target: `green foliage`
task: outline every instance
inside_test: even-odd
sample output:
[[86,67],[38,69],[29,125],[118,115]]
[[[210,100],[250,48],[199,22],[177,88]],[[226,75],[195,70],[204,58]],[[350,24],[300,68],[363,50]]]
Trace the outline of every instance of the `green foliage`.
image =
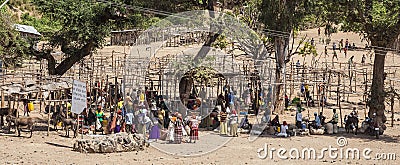
[[7,67],[15,67],[20,64],[21,64],[23,59],[28,56],[27,55],[27,48],[30,47],[29,42],[21,37],[17,31],[15,30],[13,25],[14,23],[10,16],[10,13],[5,11],[1,11],[0,14],[0,38],[2,38],[0,41],[0,54],[1,60],[4,60],[4,65]]
[[245,5],[239,6],[240,8],[235,10],[239,11],[238,12],[237,15],[241,15],[240,20],[245,23],[245,24],[251,28],[257,28],[258,18],[259,20],[260,12],[259,7],[261,3],[261,0],[248,0],[250,1],[246,1]]
[[201,83],[207,84],[212,81],[210,80],[215,77],[217,73],[213,68],[204,66],[200,66],[193,69],[188,72],[185,73],[185,77],[186,76],[193,78],[194,81]]
[[[348,0],[347,3],[343,3],[338,6],[331,6],[328,10],[337,11],[342,14],[340,21],[344,24],[343,29],[350,31],[358,32],[364,35],[371,40],[373,45],[376,46],[386,47],[392,45],[394,40],[400,33],[400,4],[398,1],[384,0],[372,0],[364,1],[352,0]],[[330,11],[329,14],[335,14]]]
[[304,42],[303,48],[302,46],[299,50],[299,54],[303,57],[310,55],[317,56],[318,54],[316,50],[316,47],[310,44],[312,43],[309,42]]
[[226,47],[230,44],[229,43],[225,35],[219,35],[215,42],[212,44],[212,46],[222,50],[226,48],[228,48]]
[[104,43],[104,38],[111,32],[112,22],[107,18],[117,13],[113,13],[103,5],[90,2],[83,0],[58,0],[54,1],[38,0],[33,0],[33,3],[38,6],[38,8],[44,16],[60,22],[61,29],[56,32],[50,39],[51,44],[55,47],[61,46],[67,48],[65,53],[71,55],[87,44],[93,42],[95,46],[92,49],[100,48]]
[[261,16],[261,20],[267,29],[275,30],[279,31],[288,32],[290,33],[294,27],[298,27],[303,21],[308,20],[304,18],[310,15],[315,10],[310,10],[313,5],[314,0],[289,0],[285,1],[267,0],[262,0],[260,6]]
[[20,24],[27,25],[35,27],[41,34],[46,36],[50,36],[55,33],[61,29],[60,23],[59,22],[50,20],[48,17],[44,16],[40,18],[37,18],[29,15],[29,13],[25,13],[21,16],[21,20]]

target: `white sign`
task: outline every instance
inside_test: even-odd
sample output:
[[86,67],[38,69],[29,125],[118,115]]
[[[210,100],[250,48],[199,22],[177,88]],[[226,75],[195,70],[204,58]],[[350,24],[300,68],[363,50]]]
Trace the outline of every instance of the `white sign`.
[[72,101],[71,112],[78,114],[80,114],[86,107],[87,109],[87,99],[86,84],[85,82],[81,82],[77,80],[73,80],[72,97]]

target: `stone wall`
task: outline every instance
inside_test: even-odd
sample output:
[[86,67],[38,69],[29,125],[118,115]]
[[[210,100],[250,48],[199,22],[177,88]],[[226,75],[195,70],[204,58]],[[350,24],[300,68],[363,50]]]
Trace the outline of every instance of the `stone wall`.
[[144,150],[145,147],[148,147],[148,144],[144,139],[142,135],[137,135],[129,134],[122,132],[124,133],[119,133],[105,136],[93,137],[89,139],[78,139],[74,144],[73,148],[75,151],[89,153],[104,153],[123,152],[140,151]]

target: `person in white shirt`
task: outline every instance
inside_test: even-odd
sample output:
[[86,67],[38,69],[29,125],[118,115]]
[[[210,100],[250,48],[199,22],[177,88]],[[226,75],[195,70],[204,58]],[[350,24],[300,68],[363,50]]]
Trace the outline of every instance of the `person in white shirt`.
[[237,137],[238,135],[238,116],[235,110],[233,110],[231,115],[230,116],[230,135],[234,137]]
[[286,121],[283,121],[283,124],[281,126],[280,133],[277,134],[278,137],[287,137],[288,136],[286,130],[287,132],[288,126]]

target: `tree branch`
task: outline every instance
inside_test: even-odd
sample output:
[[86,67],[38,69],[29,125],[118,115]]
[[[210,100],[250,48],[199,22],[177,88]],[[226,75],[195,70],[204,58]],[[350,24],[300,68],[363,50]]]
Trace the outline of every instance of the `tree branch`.
[[74,64],[82,59],[86,56],[90,55],[90,54],[94,48],[94,45],[93,40],[85,45],[78,51],[79,53],[75,55],[71,55],[61,62],[55,69],[55,74],[60,75],[62,75],[70,69]]

